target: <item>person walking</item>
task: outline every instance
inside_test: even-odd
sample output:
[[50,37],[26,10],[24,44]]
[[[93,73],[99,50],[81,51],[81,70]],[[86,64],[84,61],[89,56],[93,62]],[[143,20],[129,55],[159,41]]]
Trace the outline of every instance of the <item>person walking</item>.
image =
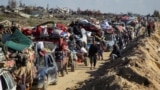
[[104,47],[105,43],[102,41],[101,40],[98,44],[98,58],[99,60],[103,60],[103,53],[105,50],[105,45]]
[[151,30],[151,24],[150,22],[147,26],[148,35],[150,38]]
[[91,71],[93,68],[94,70],[97,62],[97,59],[98,47],[95,42],[95,41],[94,39],[89,49],[89,54],[88,52],[89,55],[91,68],[90,66]]
[[147,26],[148,34],[149,38],[150,37],[152,32],[154,31],[155,27],[155,26],[154,22],[150,20]]

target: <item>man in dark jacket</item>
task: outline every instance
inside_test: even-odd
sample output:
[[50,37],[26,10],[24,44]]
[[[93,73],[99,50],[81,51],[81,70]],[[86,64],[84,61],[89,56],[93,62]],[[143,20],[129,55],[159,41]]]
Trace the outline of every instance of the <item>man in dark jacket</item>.
[[116,41],[114,45],[113,44],[113,49],[110,55],[111,56],[113,54],[117,55],[117,57],[121,57],[121,51]]
[[147,24],[148,35],[150,38],[151,33],[154,32],[155,28],[155,25],[153,21],[149,21],[148,26]]
[[89,55],[91,68],[90,68],[92,71],[92,68],[95,68],[97,60],[98,47],[93,39],[93,42],[90,47],[89,50]]

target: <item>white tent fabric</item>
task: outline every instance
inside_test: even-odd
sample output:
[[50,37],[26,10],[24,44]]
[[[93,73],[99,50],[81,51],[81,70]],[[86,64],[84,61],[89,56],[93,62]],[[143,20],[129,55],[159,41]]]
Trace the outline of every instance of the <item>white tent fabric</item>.
[[87,44],[87,33],[85,29],[83,27],[81,30],[82,34],[82,38],[79,39]]
[[108,21],[103,21],[100,25],[102,29],[106,30],[107,29],[111,29],[112,27],[113,26],[109,25]]

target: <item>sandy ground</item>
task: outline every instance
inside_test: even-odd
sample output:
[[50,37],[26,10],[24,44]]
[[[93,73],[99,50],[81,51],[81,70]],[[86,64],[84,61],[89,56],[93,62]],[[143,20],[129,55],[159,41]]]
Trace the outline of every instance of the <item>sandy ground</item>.
[[100,67],[96,70],[96,73],[92,74],[92,78],[81,83],[77,87],[77,88],[74,87],[69,90],[160,90],[160,58],[159,60],[160,54],[160,23],[157,22],[156,25],[156,30],[151,34],[151,38],[146,35],[141,34],[144,33],[145,29],[142,28],[142,29],[139,36],[127,45],[126,50],[125,48],[122,52],[122,57],[115,59],[117,60],[112,61],[108,60]]
[[65,90],[71,88],[69,87],[73,87],[75,86],[80,82],[82,82],[91,78],[92,78],[92,73],[95,73],[98,68],[106,62],[108,58],[109,52],[105,52],[104,55],[104,60],[100,61],[101,60],[98,60],[96,69],[94,70],[90,70],[90,66],[86,66],[82,63],[78,63],[77,70],[76,68],[75,72],[70,72],[63,77],[61,77],[59,76],[57,85],[50,85],[48,86],[48,90]]

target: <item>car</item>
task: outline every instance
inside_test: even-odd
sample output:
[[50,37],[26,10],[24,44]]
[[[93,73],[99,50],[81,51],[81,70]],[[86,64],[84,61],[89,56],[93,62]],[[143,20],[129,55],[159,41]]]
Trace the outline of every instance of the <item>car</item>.
[[2,69],[0,69],[0,90],[16,90],[17,86],[17,84],[15,80],[13,78],[11,74],[8,70]]
[[105,52],[111,51],[116,39],[114,34],[106,34],[105,37],[105,42],[104,40],[106,47],[105,51],[107,51]]
[[42,59],[36,60],[35,65],[37,69],[37,73],[35,78],[33,80],[33,87],[31,88],[35,89],[38,89],[47,90],[47,86],[50,84],[56,84],[58,80],[58,70],[57,65],[54,58],[51,53],[46,53],[44,57],[44,59]]

